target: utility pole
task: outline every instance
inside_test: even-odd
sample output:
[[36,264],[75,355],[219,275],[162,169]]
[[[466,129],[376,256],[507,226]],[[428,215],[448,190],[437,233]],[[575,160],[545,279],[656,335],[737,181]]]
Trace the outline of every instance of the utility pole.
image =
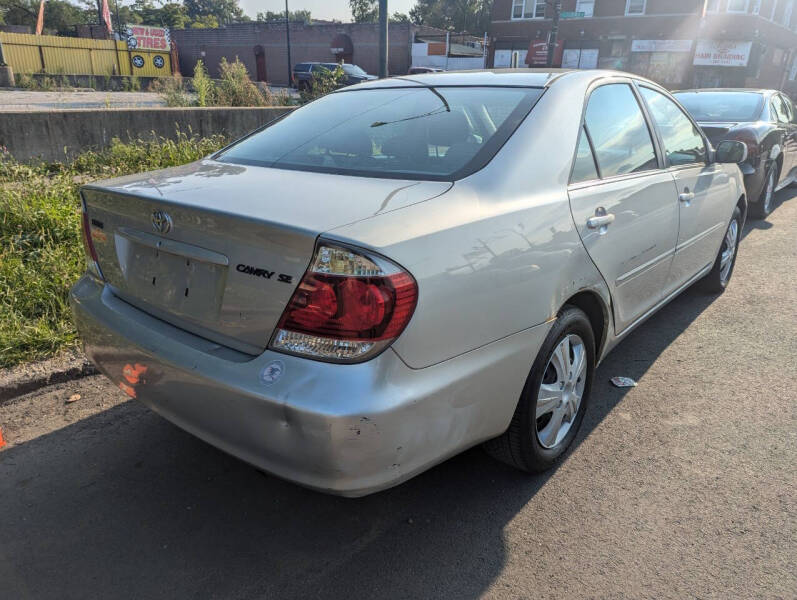
[[386,78],[388,75],[388,11],[387,0],[379,0],[379,78]]
[[285,15],[286,35],[287,55],[288,77],[288,84],[290,88],[292,81],[292,63],[291,58],[290,35],[290,24],[289,13],[288,0],[285,0]]
[[547,65],[549,68],[553,66],[553,62],[556,48],[561,10],[561,0],[555,0],[554,7],[554,13],[548,42]]

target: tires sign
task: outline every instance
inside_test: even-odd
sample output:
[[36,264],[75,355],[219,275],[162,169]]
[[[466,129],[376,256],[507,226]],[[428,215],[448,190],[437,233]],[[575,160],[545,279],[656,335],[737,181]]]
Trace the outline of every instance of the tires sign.
[[170,47],[170,34],[168,28],[158,27],[154,27],[143,25],[129,25],[126,26],[125,33],[127,37],[127,44],[129,49],[169,51]]
[[139,68],[143,68],[145,63],[143,56],[139,55],[134,55],[132,58],[132,63],[134,67]]
[[164,67],[165,62],[163,57],[159,55],[155,55],[153,59],[153,65],[157,68],[159,69]]

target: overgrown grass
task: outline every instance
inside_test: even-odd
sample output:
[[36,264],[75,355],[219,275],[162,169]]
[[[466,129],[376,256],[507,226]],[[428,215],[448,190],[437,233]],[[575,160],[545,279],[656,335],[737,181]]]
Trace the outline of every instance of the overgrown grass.
[[79,186],[93,180],[183,164],[206,156],[224,145],[225,139],[220,136],[205,138],[181,134],[176,141],[154,138],[125,143],[115,139],[108,151],[83,153],[70,164],[57,163],[30,165],[21,164],[6,156],[0,155],[0,367],[7,367],[28,360],[45,358],[76,342],[76,334],[67,301],[68,288],[78,279],[86,266],[81,238]]

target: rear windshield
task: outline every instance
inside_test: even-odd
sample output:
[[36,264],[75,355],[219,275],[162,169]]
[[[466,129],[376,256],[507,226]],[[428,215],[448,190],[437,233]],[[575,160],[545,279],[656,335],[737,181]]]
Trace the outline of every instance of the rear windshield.
[[296,65],[295,64],[294,71],[300,72],[309,71],[310,69],[310,63],[300,63]]
[[717,122],[730,121],[753,121],[758,120],[762,107],[762,95],[754,92],[683,92],[674,94],[676,97],[697,121],[713,121]]
[[296,110],[272,125],[240,141],[217,156],[218,161],[290,169],[365,176],[439,180],[458,179],[482,167],[492,158],[530,110],[543,91],[539,88],[485,87],[411,87],[345,91],[329,94]]

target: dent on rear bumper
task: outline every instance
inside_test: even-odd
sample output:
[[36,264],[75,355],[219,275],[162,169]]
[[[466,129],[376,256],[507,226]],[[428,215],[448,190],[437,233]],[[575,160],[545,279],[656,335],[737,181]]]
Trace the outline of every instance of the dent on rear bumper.
[[[233,352],[153,318],[118,299],[98,282],[86,275],[72,289],[71,302],[87,356],[110,378],[151,409],[189,432],[227,452],[273,474],[325,492],[356,496],[390,487],[475,444],[500,434],[507,428],[530,367],[550,325],[534,327],[431,367],[411,370],[391,349],[367,363],[352,365],[328,364],[267,351],[254,359]],[[274,383],[265,384],[260,374],[274,361],[280,361],[283,373]]]

